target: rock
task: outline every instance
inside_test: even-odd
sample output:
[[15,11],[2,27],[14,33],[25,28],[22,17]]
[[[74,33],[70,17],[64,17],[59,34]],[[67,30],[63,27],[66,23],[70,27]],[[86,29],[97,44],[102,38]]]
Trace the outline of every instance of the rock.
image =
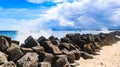
[[4,51],[10,46],[9,43],[4,37],[0,37],[0,51]]
[[37,41],[41,44],[45,41],[47,41],[47,39],[43,36],[40,37],[40,39],[39,37]]
[[53,45],[50,41],[46,41],[42,44],[40,45],[43,46],[45,48],[45,52],[51,53],[54,54],[61,54],[61,52],[58,47]]
[[25,44],[22,43],[20,46],[21,47],[25,47]]
[[81,52],[78,50],[72,50],[71,53],[72,51],[75,55],[75,60],[79,60],[81,56]]
[[23,57],[18,60],[17,61],[17,66],[20,67],[38,67],[38,62],[39,58],[38,60],[38,54],[33,52],[29,52],[27,53],[23,56]]
[[70,43],[61,43],[59,46],[60,51],[61,50],[65,48],[68,50],[72,50],[76,49],[76,47]]
[[71,38],[75,36],[75,34],[74,33],[70,33],[66,35],[66,37],[71,39]]
[[8,52],[9,58],[10,60],[14,61],[18,60],[22,55],[23,57],[23,53],[20,49],[20,47],[16,46],[11,46],[11,47],[7,49],[7,54]]
[[7,58],[4,53],[0,52],[0,65],[8,62]]
[[19,45],[20,43],[20,42],[16,40],[12,40],[11,42],[16,44]]
[[75,56],[74,52],[66,50],[65,48],[63,51],[62,49],[63,54],[66,55],[69,63],[74,63],[75,61]]
[[69,64],[67,58],[67,56],[65,55],[56,55],[54,58],[52,65],[52,67],[68,67],[66,66],[70,67],[68,66]]
[[47,62],[51,63],[53,61],[54,55],[49,53],[44,53],[46,52],[42,53],[39,53],[39,61],[41,62],[45,61],[43,62]]
[[60,43],[60,41],[58,40],[52,40],[52,42],[51,40],[52,44],[58,47]]
[[44,48],[42,46],[38,45],[39,46],[32,47],[33,51],[39,54],[39,53],[44,52]]
[[101,48],[101,47],[98,42],[93,42],[93,44],[95,47],[95,48],[100,50]]
[[89,54],[85,52],[84,52],[80,55],[84,58],[82,59],[94,59],[92,58],[94,57]]
[[11,43],[10,47],[19,47],[19,44],[13,43]]
[[91,47],[91,44],[85,44],[84,47],[84,51],[90,54],[92,54],[93,50],[94,51]]
[[25,47],[30,48],[35,46],[40,45],[32,36],[30,36],[24,41],[25,43]]
[[54,36],[50,36],[49,39],[50,41],[55,40],[56,40],[56,37]]
[[74,63],[75,61],[75,54],[72,52],[68,52],[66,55],[69,63]]
[[2,37],[6,39],[10,45],[11,43],[11,38],[7,36],[2,36],[4,35],[0,36],[0,39]]
[[76,62],[74,63],[69,64],[72,66],[70,67],[75,67],[80,65],[80,64]]
[[64,37],[60,39],[62,41],[60,42],[72,43],[72,42],[69,38],[65,37]]
[[3,67],[17,67],[13,61],[8,61],[10,62],[5,63],[2,65],[0,66]]
[[28,53],[29,52],[33,52],[32,48],[28,48],[22,47],[20,48],[24,54]]
[[100,42],[101,40],[99,36],[96,36],[95,38],[95,42]]
[[70,46],[69,43],[61,43],[59,46],[60,51],[61,50],[65,48],[68,50],[70,50]]
[[77,44],[81,50],[84,50],[84,46],[86,43],[86,41],[85,40],[81,40],[80,39],[79,44]]
[[39,62],[38,65],[38,67],[51,67],[51,64],[47,62]]
[[93,39],[95,39],[93,35],[89,34],[87,36],[87,41],[86,39],[87,43],[90,43],[96,41]]

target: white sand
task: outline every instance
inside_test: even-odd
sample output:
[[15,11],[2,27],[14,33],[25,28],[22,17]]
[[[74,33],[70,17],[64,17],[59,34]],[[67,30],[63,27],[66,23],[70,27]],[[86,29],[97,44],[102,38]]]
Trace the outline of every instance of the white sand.
[[100,52],[99,54],[101,55],[98,55],[94,56],[94,59],[90,59],[84,60],[83,58],[79,59],[81,60],[75,61],[81,64],[80,65],[76,67],[120,67],[120,41],[116,43],[111,46],[104,46]]

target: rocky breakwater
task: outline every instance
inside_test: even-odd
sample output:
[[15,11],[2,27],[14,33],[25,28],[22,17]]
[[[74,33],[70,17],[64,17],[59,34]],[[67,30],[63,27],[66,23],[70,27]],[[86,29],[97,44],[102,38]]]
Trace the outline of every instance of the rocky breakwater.
[[9,37],[5,36],[0,36],[0,67],[74,67],[80,64],[75,63],[75,60],[79,60],[81,57],[85,59],[92,59],[93,57],[93,55],[100,55],[96,52],[99,52],[102,47],[107,45],[111,45],[116,42],[120,40],[120,39],[116,37],[116,35],[119,36],[120,34],[119,30],[108,34],[102,33],[94,35],[92,34],[84,34],[76,33],[66,34],[66,36],[60,39],[56,38],[57,37],[52,36],[47,39],[45,37],[41,36],[40,38],[36,39],[35,39],[31,36],[27,37],[23,44],[19,44],[19,41],[13,40]]

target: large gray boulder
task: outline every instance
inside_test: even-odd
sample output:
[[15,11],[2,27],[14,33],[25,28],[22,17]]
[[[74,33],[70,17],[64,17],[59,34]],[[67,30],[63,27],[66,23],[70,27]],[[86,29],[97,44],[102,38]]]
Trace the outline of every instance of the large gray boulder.
[[40,45],[37,40],[36,40],[31,36],[30,36],[24,41],[25,43],[24,47],[30,48],[35,46]]
[[23,52],[21,51],[19,46],[16,46],[15,44],[13,45],[7,49],[7,54],[8,52],[9,58],[10,60],[15,61],[19,59],[19,58],[23,56]]
[[10,45],[8,41],[3,37],[0,37],[0,51],[5,51]]
[[32,48],[28,48],[22,47],[20,48],[25,55],[27,52],[33,52]]
[[52,63],[54,56],[53,54],[49,53],[41,52],[43,53],[39,53],[39,61],[41,62],[45,61],[43,62],[47,62]]
[[53,45],[51,42],[52,41],[46,41],[40,45],[43,46],[45,48],[45,52],[51,53],[54,54],[61,54],[61,52],[58,47]]
[[44,48],[42,46],[38,45],[34,47],[32,47],[33,51],[39,54],[39,53],[44,52]]
[[38,54],[33,52],[29,52],[27,53],[23,56],[23,57],[18,60],[17,61],[17,66],[20,67],[38,67],[38,62],[39,58],[38,60]]
[[0,35],[0,39],[2,37],[6,39],[10,45],[11,43],[11,37],[6,36],[2,35],[1,37]]
[[52,65],[52,67],[70,67],[70,65],[67,59],[67,56],[65,55],[56,55],[54,58]]

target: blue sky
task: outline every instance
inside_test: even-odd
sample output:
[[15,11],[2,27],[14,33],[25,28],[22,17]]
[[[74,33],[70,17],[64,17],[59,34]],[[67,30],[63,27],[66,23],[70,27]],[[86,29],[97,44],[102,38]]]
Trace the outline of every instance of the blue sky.
[[0,30],[11,30],[28,29],[32,30],[47,29],[78,29],[93,30],[105,28],[118,29],[120,29],[120,1],[118,0],[0,0]]

